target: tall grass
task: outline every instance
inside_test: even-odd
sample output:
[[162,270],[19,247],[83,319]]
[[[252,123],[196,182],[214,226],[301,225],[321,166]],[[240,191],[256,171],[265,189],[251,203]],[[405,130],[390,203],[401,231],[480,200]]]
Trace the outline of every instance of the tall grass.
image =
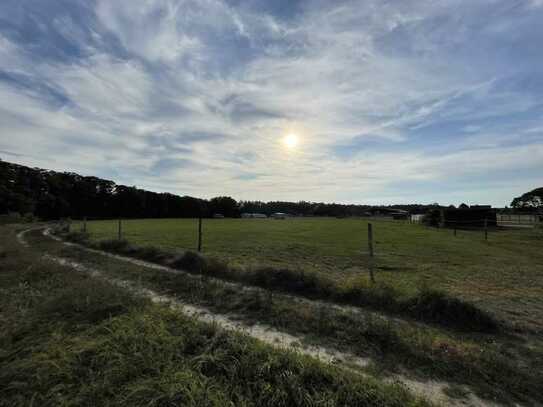
[[[175,255],[153,247],[139,247],[131,245],[125,240],[103,240],[94,246],[105,251],[127,255],[184,270],[191,273],[200,273],[217,278],[302,296],[336,302],[349,305],[367,307],[374,309],[407,316],[415,319],[465,331],[484,332],[496,332],[501,328],[501,324],[494,316],[470,303],[437,290],[422,286],[414,295],[408,296],[388,284],[373,285],[359,281],[346,285],[339,285],[333,280],[321,274],[283,268],[264,267],[245,270],[230,267],[225,263],[216,259],[204,257],[200,254],[188,251],[181,255]],[[79,233],[73,233],[66,236],[70,240],[89,245],[88,237]]]
[[[363,313],[346,313],[319,303],[302,302],[282,296],[270,296],[271,291],[241,290],[216,280],[190,278],[182,274],[173,274],[150,270],[143,271],[138,265],[125,267],[122,262],[103,257],[99,266],[116,277],[136,281],[156,290],[171,295],[178,295],[185,301],[203,305],[219,313],[231,313],[249,323],[257,321],[306,338],[317,343],[371,357],[378,368],[387,371],[404,370],[431,379],[439,378],[456,383],[468,385],[480,396],[503,401],[541,399],[537,390],[543,382],[543,378],[537,369],[538,364],[534,363],[535,370],[517,365],[509,343],[499,344],[492,336],[485,334],[475,342],[465,339],[465,333],[450,332],[446,333],[436,327],[423,326],[395,320],[389,320]],[[202,257],[193,253],[181,258],[201,266]],[[74,248],[63,252],[63,256],[82,256],[85,251]],[[542,354],[530,351],[532,358],[538,358]],[[427,301],[434,297],[429,292]]]
[[179,405],[188,406],[355,406],[423,406],[429,404],[415,398],[399,386],[383,384],[318,362],[291,352],[278,352],[243,335],[227,333],[211,325],[198,323],[166,308],[135,298],[124,291],[75,271],[56,266],[26,249],[9,247],[0,258],[0,318],[2,325],[0,338],[0,406],[114,405],[157,406]]

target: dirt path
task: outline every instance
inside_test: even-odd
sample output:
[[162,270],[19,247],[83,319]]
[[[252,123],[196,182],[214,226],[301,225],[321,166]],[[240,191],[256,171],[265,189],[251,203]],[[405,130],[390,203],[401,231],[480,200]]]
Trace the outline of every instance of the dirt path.
[[[204,307],[186,303],[176,298],[160,294],[153,290],[144,287],[140,287],[130,281],[108,277],[102,271],[68,259],[44,253],[44,258],[57,264],[86,273],[93,277],[130,291],[135,295],[147,298],[156,303],[166,304],[179,312],[203,322],[215,324],[225,330],[240,332],[259,340],[278,349],[293,351],[316,358],[323,362],[333,364],[358,374],[366,374],[359,370],[368,366],[372,361],[368,358],[362,358],[353,354],[339,351],[326,347],[312,345],[310,346],[302,345],[304,338],[282,332],[270,326],[260,323],[249,325],[235,319],[231,316],[214,312]],[[466,406],[485,407],[497,406],[499,405],[482,399],[471,393],[465,399],[459,400],[450,398],[445,392],[450,384],[442,381],[419,381],[400,375],[396,375],[385,380],[401,384],[414,393],[427,399],[437,404],[449,406]],[[177,274],[185,274],[193,278],[191,274],[178,270],[143,261],[88,248],[74,243],[66,242],[50,233],[49,229],[44,229],[43,234],[66,245],[78,247],[89,252],[121,260],[140,266]],[[25,237],[26,233],[40,228],[33,228],[17,233],[17,240],[25,247],[31,247]],[[244,290],[248,288],[235,283],[229,283]]]

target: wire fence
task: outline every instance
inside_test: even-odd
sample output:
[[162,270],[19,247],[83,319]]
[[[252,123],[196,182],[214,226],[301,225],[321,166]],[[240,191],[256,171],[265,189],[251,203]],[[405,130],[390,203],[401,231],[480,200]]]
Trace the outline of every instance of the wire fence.
[[[342,219],[298,217],[281,220],[267,219],[215,219],[211,218],[175,219],[99,219],[83,217],[79,220],[64,220],[63,225],[65,231],[88,233],[96,243],[101,240],[127,240],[131,248],[153,246],[169,253],[194,251],[234,261],[244,265],[257,264],[273,264],[278,267],[289,267],[337,270],[365,270],[371,282],[375,283],[375,271],[401,269],[399,263],[422,254],[426,262],[438,259],[441,252],[462,257],[465,249],[473,253],[470,245],[479,242],[491,244],[492,240],[499,241],[502,230],[494,219],[492,226],[488,219],[474,219],[467,221],[448,221],[439,228],[412,223],[408,220],[393,220],[371,217]],[[339,224],[345,227],[344,232],[338,233]],[[409,246],[417,253],[409,253]],[[308,224],[302,220],[314,221]]]

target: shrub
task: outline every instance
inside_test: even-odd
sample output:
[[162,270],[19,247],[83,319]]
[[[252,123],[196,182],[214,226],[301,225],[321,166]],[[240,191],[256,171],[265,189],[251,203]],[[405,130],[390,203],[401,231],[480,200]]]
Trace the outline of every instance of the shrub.
[[466,330],[475,330],[492,331],[498,329],[498,324],[496,320],[484,311],[474,305],[457,298],[452,297],[441,291],[424,287],[419,292],[416,296],[408,300],[405,305],[411,315],[418,319],[435,322],[456,327]]
[[190,251],[186,251],[183,255],[176,259],[171,263],[172,267],[186,270],[190,272],[201,272],[205,270],[206,266],[206,261],[203,256],[197,253]]
[[314,273],[307,273],[303,271],[296,271],[288,269],[276,269],[269,266],[264,268],[260,268],[248,273],[247,279],[253,284],[264,288],[279,289],[295,293],[302,293],[308,295],[322,295],[327,296],[331,293],[329,288],[332,284],[327,284],[323,278],[318,276]]

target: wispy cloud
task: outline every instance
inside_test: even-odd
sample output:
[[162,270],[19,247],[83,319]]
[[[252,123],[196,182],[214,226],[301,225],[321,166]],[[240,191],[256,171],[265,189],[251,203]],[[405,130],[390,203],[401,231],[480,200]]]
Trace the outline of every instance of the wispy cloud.
[[[203,196],[229,194],[241,199],[296,199],[357,202],[428,201],[483,200],[502,205],[521,192],[513,181],[522,186],[541,184],[543,110],[543,56],[536,41],[543,36],[543,10],[539,1],[401,1],[307,1],[135,0],[131,2],[5,0],[0,6],[0,154],[26,164],[99,175],[147,188]],[[302,140],[299,149],[287,152],[280,140],[287,132],[297,132]]]

